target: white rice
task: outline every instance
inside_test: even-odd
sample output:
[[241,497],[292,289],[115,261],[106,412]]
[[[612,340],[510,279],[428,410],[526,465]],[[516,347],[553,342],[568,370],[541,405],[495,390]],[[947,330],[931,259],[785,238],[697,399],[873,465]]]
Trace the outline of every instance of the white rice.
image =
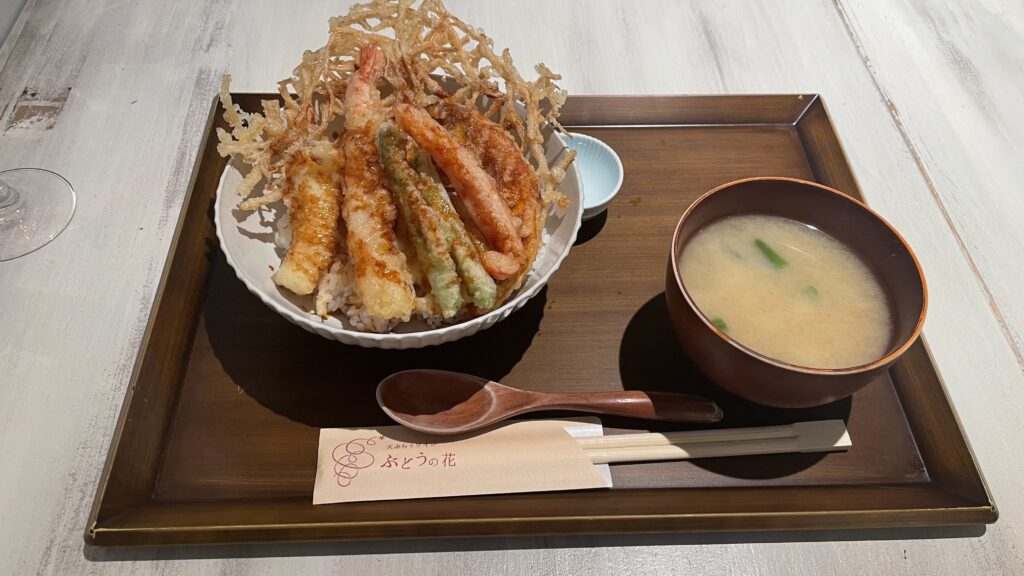
[[340,250],[328,272],[321,278],[316,295],[316,313],[324,317],[335,311],[342,313],[351,328],[356,330],[383,333],[392,331],[401,321],[397,319],[382,320],[373,317],[367,312],[355,290],[355,275],[354,268],[346,252]]

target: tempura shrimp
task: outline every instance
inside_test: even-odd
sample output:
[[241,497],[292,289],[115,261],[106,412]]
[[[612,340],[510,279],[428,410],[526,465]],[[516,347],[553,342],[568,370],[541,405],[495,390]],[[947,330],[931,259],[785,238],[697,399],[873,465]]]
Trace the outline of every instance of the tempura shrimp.
[[470,150],[479,158],[484,170],[493,180],[503,202],[508,207],[524,247],[517,255],[520,271],[528,270],[538,250],[541,239],[543,204],[540,192],[540,182],[510,133],[499,125],[483,116],[474,107],[443,100],[428,109],[429,113],[442,125],[452,133],[456,141]]
[[344,175],[345,188],[341,211],[347,227],[347,247],[355,268],[356,290],[369,314],[375,318],[409,320],[414,309],[415,297],[405,255],[396,247],[394,227],[397,216],[396,207],[385,185],[385,176],[380,162],[376,143],[378,127],[385,117],[376,85],[384,67],[384,54],[377,45],[369,44],[360,49],[359,70],[352,75],[345,96],[345,131],[343,138],[346,161]]
[[519,232],[519,223],[513,215],[500,194],[493,179],[482,167],[479,159],[468,149],[460,144],[425,111],[405,104],[396,104],[395,109],[397,122],[431,157],[437,165],[448,177],[457,192],[471,219],[493,249],[481,255],[481,259],[486,269],[495,279],[502,280],[514,275],[521,268],[520,257],[525,251]]

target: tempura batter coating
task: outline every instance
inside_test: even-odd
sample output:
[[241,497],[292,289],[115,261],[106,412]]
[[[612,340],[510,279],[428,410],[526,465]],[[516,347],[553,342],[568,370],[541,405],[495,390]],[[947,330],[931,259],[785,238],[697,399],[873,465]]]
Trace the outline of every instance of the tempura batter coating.
[[431,293],[445,318],[452,318],[463,305],[459,279],[454,261],[449,253],[452,247],[453,234],[448,224],[441,217],[423,198],[420,179],[406,157],[408,137],[388,121],[379,125],[377,142],[380,157],[388,178],[388,184],[392,193],[418,261],[429,281]]
[[472,152],[458,142],[425,111],[403,104],[395,105],[396,119],[403,130],[428,152],[439,168],[446,174],[458,193],[473,222],[485,237],[492,250],[480,256],[489,273],[498,280],[504,279],[516,273],[520,268],[519,260],[523,250],[518,224],[499,192],[492,177],[482,167],[480,161]]
[[472,151],[479,159],[484,170],[491,176],[505,204],[518,225],[517,230],[524,248],[516,255],[520,273],[506,279],[499,287],[501,293],[516,288],[532,264],[540,247],[544,213],[540,183],[535,172],[523,156],[517,144],[510,133],[497,124],[487,119],[474,108],[445,100],[430,107],[429,112],[442,125],[450,131],[458,142]]
[[360,53],[360,68],[349,83],[345,97],[346,111],[343,141],[346,159],[344,175],[345,187],[342,212],[347,228],[347,247],[355,267],[356,289],[369,315],[379,319],[397,318],[408,321],[416,303],[405,255],[396,248],[394,227],[397,211],[387,188],[376,145],[377,129],[384,116],[376,83],[380,77],[384,63],[383,53],[373,44],[363,47]]
[[287,197],[292,233],[288,252],[273,278],[274,283],[300,295],[310,294],[330,265],[335,252],[338,229],[340,185],[340,167],[343,162],[342,154],[331,142],[321,142],[298,153],[289,169],[290,189]]

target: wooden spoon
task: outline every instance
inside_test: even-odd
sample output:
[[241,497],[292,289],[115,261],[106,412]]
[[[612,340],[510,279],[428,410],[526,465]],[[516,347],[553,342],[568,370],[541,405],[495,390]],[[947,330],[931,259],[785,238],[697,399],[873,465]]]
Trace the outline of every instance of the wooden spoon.
[[437,370],[411,370],[396,373],[382,380],[377,389],[377,401],[387,415],[408,428],[425,433],[445,435],[470,432],[519,414],[541,410],[567,410],[683,423],[714,423],[722,420],[722,410],[713,401],[697,396],[672,393],[632,391],[611,392],[545,393],[517,390],[483,378],[466,374]]

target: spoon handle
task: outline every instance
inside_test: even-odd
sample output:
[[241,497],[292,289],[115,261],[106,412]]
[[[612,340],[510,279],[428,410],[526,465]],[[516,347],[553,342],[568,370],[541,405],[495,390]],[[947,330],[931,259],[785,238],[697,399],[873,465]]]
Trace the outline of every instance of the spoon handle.
[[714,423],[722,420],[722,411],[718,405],[711,400],[698,396],[685,394],[658,392],[624,391],[620,392],[600,392],[549,394],[534,393],[534,410],[568,410],[631,417],[643,419],[685,423]]

